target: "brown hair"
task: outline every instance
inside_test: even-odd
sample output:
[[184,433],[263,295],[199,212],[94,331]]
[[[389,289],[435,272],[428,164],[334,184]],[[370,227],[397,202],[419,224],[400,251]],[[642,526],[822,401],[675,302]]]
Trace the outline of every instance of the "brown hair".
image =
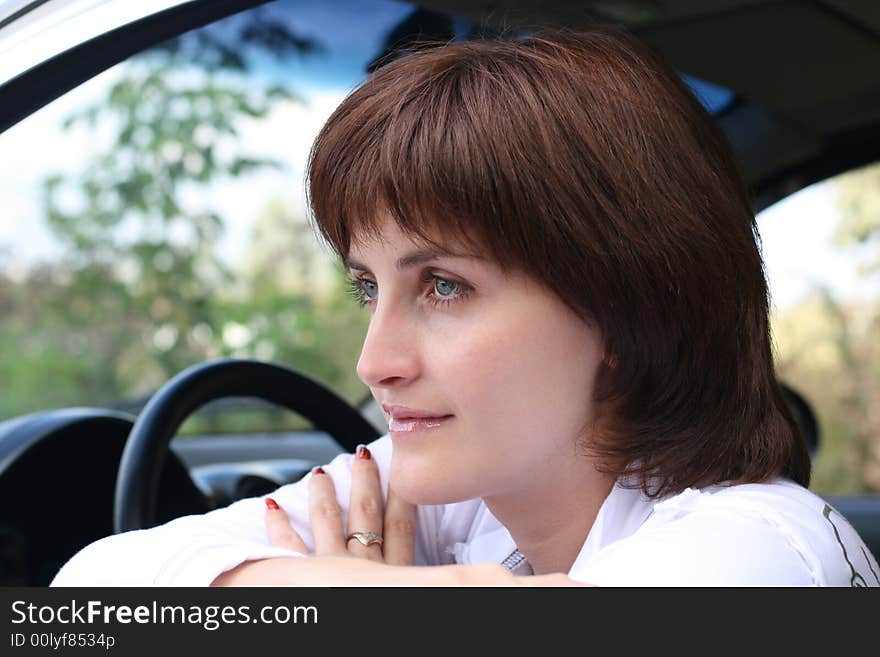
[[607,355],[596,380],[597,420],[587,444],[606,473],[632,475],[648,495],[662,495],[713,483],[759,482],[781,474],[808,485],[810,459],[775,379],[769,334],[767,290],[750,201],[721,130],[671,68],[634,37],[614,29],[583,31],[558,30],[424,48],[380,68],[338,107],[317,137],[309,161],[309,198],[318,229],[341,257],[347,257],[353,235],[376,234],[385,211],[409,234],[427,241],[440,220],[446,234],[456,235],[503,266],[528,271],[601,331]]

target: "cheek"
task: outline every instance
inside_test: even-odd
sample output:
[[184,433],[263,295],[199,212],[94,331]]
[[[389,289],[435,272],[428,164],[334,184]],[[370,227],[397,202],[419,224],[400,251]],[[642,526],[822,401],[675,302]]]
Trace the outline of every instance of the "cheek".
[[520,323],[505,322],[503,326],[483,326],[454,356],[448,353],[449,380],[456,382],[456,399],[462,410],[467,409],[467,419],[486,431],[504,436],[506,442],[521,440],[533,440],[537,432],[547,437],[558,436],[567,440],[590,419],[593,383],[600,356],[600,347],[594,333],[580,320],[566,315],[547,322],[548,315],[537,314],[541,321],[523,323],[521,314],[516,320]]

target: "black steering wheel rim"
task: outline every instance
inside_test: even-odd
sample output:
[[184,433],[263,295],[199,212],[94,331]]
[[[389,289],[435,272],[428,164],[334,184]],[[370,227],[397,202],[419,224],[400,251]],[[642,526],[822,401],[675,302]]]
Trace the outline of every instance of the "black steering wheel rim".
[[221,359],[194,366],[178,374],[153,395],[138,417],[130,433],[121,457],[116,485],[113,522],[116,533],[154,526],[159,481],[169,445],[179,427],[191,413],[208,402],[225,397],[236,396],[256,397],[296,412],[311,422],[317,430],[326,431],[347,451],[353,451],[357,445],[377,438],[381,434],[363,416],[329,388],[300,372],[278,364],[248,359]]

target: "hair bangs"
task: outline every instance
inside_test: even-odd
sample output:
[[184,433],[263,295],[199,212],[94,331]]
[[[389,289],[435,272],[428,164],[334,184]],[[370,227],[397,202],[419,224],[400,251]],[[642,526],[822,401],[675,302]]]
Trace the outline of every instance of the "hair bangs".
[[523,251],[510,239],[523,223],[514,210],[525,206],[511,202],[503,207],[497,202],[502,185],[497,164],[487,155],[503,149],[505,137],[492,127],[494,112],[485,110],[491,90],[486,88],[485,75],[475,74],[460,62],[446,61],[434,50],[431,67],[416,70],[416,76],[401,76],[397,71],[402,62],[396,61],[377,71],[369,87],[360,88],[347,97],[328,120],[312,147],[308,165],[309,199],[316,228],[343,260],[355,241],[381,238],[383,224],[389,219],[411,238],[441,249],[458,249],[474,255],[490,255],[500,266],[522,265]]

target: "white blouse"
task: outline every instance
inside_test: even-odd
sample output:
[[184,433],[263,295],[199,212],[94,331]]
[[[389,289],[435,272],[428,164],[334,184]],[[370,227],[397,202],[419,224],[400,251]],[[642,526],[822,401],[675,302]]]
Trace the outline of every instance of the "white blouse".
[[[651,500],[635,489],[615,486],[603,504],[568,575],[575,580],[606,586],[706,586],[795,585],[880,586],[878,564],[850,524],[823,500],[790,480],[778,479],[770,483],[691,489],[661,500]],[[106,537],[82,549],[56,574],[51,586],[207,586],[221,573],[245,561],[267,557],[304,555],[270,545],[264,526],[264,502],[253,497],[205,514],[179,518],[159,527]],[[416,565],[502,563],[517,574],[529,574],[532,570],[509,533],[479,498],[454,504],[417,507]],[[311,550],[314,542],[308,518],[307,475],[302,481],[283,486],[271,495],[289,516],[291,523]],[[333,479],[338,500],[347,525],[352,454],[342,454],[323,468]],[[387,492],[392,443],[387,435],[368,445],[379,469],[383,491]]]

